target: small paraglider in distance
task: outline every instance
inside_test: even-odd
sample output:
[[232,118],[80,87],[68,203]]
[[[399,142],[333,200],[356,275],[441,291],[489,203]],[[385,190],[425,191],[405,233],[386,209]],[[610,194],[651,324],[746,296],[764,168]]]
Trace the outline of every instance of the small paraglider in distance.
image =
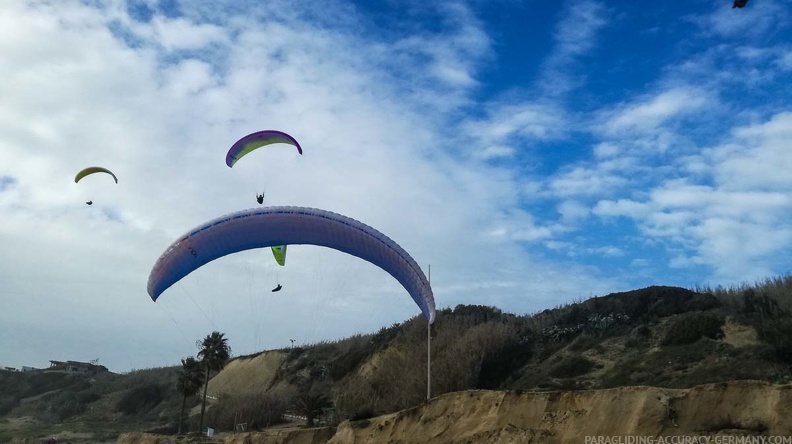
[[84,169],[77,173],[74,180],[76,184],[77,183],[86,176],[97,173],[105,173],[110,175],[114,180],[117,185],[118,180],[114,173],[107,169],[102,167],[94,167],[89,167]]
[[741,8],[745,7],[748,1],[749,0],[734,0],[732,8]]
[[256,199],[259,204],[263,204],[264,194],[264,192],[261,193],[263,194],[256,194]]
[[[113,172],[103,167],[93,166],[95,167],[91,167],[85,168],[79,172],[77,174],[74,179],[74,183],[79,183],[81,179],[89,175],[97,173],[106,173],[112,177],[116,184],[118,183],[118,179]],[[92,205],[92,200],[86,202],[87,205]]]
[[281,284],[279,284],[272,290],[270,291],[275,292],[277,292],[281,290],[282,288]]

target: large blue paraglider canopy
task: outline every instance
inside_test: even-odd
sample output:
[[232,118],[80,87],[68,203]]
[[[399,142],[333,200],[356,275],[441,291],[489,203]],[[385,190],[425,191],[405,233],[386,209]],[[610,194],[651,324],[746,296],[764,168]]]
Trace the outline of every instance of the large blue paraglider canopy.
[[150,274],[148,282],[148,292],[154,302],[168,288],[204,264],[226,255],[250,249],[284,245],[310,244],[335,249],[363,259],[376,265],[394,277],[408,292],[431,324],[435,318],[435,304],[432,291],[427,278],[412,257],[394,241],[373,228],[349,217],[320,209],[296,207],[269,207],[258,209],[251,209],[222,216],[195,228],[169,246],[156,262]]

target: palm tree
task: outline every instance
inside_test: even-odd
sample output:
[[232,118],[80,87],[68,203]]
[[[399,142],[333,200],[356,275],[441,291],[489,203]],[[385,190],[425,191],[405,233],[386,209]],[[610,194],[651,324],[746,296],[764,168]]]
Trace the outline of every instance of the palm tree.
[[230,357],[231,350],[223,333],[214,331],[204,339],[201,345],[201,349],[198,353],[198,357],[206,370],[204,385],[203,399],[199,427],[199,431],[202,430],[205,411],[208,384],[211,371],[219,371],[223,369]]
[[332,402],[324,395],[320,393],[308,391],[304,391],[297,395],[293,402],[293,408],[295,412],[306,417],[306,427],[314,427],[314,419],[319,415],[327,408],[332,406]]
[[177,390],[183,395],[183,399],[179,421],[178,430],[179,436],[182,432],[182,427],[184,416],[184,412],[187,398],[196,394],[200,389],[204,382],[203,369],[199,361],[192,357],[181,359],[182,367],[178,374],[176,385]]

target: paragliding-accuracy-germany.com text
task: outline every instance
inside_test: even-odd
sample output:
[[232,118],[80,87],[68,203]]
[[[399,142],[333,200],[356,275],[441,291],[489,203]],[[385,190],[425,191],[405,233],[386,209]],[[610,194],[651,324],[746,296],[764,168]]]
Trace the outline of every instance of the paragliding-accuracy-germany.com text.
[[584,444],[792,444],[792,436],[712,436],[690,435],[650,436],[633,435],[611,436],[596,435],[592,436],[585,436]]

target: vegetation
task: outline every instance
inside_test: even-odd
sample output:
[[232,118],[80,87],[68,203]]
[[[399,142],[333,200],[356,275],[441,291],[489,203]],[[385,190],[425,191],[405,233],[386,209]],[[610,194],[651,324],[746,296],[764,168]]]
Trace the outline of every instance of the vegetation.
[[724,323],[724,319],[718,317],[710,314],[702,313],[684,313],[675,318],[669,329],[661,342],[662,345],[672,345],[691,344],[703,337],[714,339],[719,339],[723,337],[723,333],[721,329]]
[[116,410],[127,415],[133,415],[150,409],[156,406],[164,400],[167,394],[167,386],[160,384],[150,384],[134,388],[129,391],[120,399],[116,405]]
[[235,395],[225,394],[221,395],[213,406],[207,413],[207,424],[218,430],[238,430],[237,425],[243,425],[244,430],[260,430],[279,423],[283,422],[283,415],[288,411],[288,397],[277,393],[263,395],[259,394],[245,394]]
[[231,350],[223,333],[214,331],[203,340],[200,351],[197,353],[202,365],[206,370],[204,382],[204,388],[202,400],[201,414],[198,429],[202,431],[206,404],[207,390],[211,372],[213,371],[218,372],[224,368],[230,357]]
[[306,416],[306,427],[313,427],[315,418],[324,412],[324,410],[332,406],[330,399],[323,394],[316,392],[305,391],[298,394],[293,401],[293,408],[296,414]]
[[181,435],[184,417],[184,413],[187,399],[196,394],[204,383],[204,376],[202,370],[201,363],[192,357],[188,357],[181,359],[182,367],[179,372],[178,379],[176,383],[176,388],[182,396],[182,402],[177,433]]
[[[649,385],[678,388],[737,379],[755,379],[782,383],[792,379],[792,276],[781,276],[752,284],[728,288],[699,288],[653,287],[597,297],[527,315],[515,315],[484,305],[463,305],[439,310],[432,331],[432,395],[468,389],[490,389],[523,391],[600,388],[628,385]],[[181,366],[133,371],[123,375],[107,374],[91,377],[74,374],[40,372],[20,373],[0,372],[0,414],[5,418],[33,418],[29,431],[10,433],[0,421],[0,442],[9,441],[11,436],[34,438],[51,431],[57,422],[74,431],[89,430],[111,439],[122,430],[154,430],[165,433],[178,433],[186,410],[201,403],[202,415],[188,415],[193,431],[206,423],[220,430],[232,430],[240,423],[248,430],[262,429],[283,421],[286,413],[305,417],[307,425],[353,420],[353,426],[365,427],[370,417],[420,405],[426,398],[426,320],[420,316],[367,334],[290,349],[270,351],[278,355],[278,369],[260,393],[224,393],[208,405],[195,396],[203,385],[205,396],[210,376],[224,368],[230,354],[224,334],[215,331],[203,340],[197,358],[184,358]],[[727,418],[712,424],[712,430],[736,426]],[[762,429],[762,424],[737,424],[744,429]],[[114,430],[102,429],[113,423]]]

